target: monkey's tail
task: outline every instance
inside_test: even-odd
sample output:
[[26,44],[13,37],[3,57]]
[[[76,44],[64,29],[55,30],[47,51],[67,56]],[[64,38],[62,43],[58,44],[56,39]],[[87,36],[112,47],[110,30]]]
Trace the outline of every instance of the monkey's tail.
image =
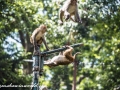
[[75,53],[73,57],[75,61],[76,55],[81,54],[82,53],[78,52],[76,53]]

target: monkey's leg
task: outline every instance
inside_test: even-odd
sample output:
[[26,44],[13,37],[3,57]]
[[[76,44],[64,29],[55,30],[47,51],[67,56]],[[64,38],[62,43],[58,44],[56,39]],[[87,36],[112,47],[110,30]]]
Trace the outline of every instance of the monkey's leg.
[[50,61],[52,60],[46,60],[48,61],[44,62],[44,65],[46,65],[50,67],[55,66],[57,66],[57,63],[53,62]]
[[39,49],[38,51],[39,47],[38,49],[36,38],[34,36],[33,40],[34,48],[34,54],[39,54]]
[[61,8],[59,11],[59,16],[60,20],[59,24],[62,25],[63,25],[63,21],[64,11],[63,12]]
[[82,23],[82,21],[78,13],[78,10],[76,10],[75,15],[75,22]]

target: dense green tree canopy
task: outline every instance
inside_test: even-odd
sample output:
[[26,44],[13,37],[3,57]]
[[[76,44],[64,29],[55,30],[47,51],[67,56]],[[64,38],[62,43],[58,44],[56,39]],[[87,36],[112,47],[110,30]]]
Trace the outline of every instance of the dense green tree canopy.
[[[83,54],[77,56],[78,63],[77,68],[77,90],[119,90],[120,88],[120,59],[120,4],[120,0],[78,0],[78,5],[79,15],[81,16],[83,24],[76,23],[69,20],[66,23],[65,21],[63,26],[58,25],[58,21],[59,19],[58,15],[59,9],[63,4],[64,0],[0,0],[0,40],[0,85],[7,85],[11,84],[24,85],[30,85],[32,78],[31,72],[32,74],[32,64],[23,61],[26,59],[32,59],[33,46],[30,42],[30,36],[35,28],[42,24],[46,24],[47,26],[46,40],[50,50],[55,49],[61,47],[65,45],[69,45],[77,43],[84,43],[84,46],[82,47],[75,48],[74,53],[79,51]],[[44,66],[44,72],[43,76],[39,78],[40,85],[46,85],[49,89],[54,90],[71,90],[73,81],[73,64],[66,66],[62,66],[51,68]],[[53,56],[59,54],[57,53],[46,56],[46,59],[52,58]],[[42,45],[40,50],[45,51],[44,45]],[[9,90],[13,88],[4,88]],[[20,87],[15,89],[21,90]],[[22,88],[26,90],[30,88]]]

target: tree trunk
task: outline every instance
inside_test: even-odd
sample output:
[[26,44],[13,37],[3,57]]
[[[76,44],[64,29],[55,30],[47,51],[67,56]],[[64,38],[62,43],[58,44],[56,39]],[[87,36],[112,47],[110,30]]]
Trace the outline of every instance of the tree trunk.
[[[19,32],[21,43],[27,54],[27,52],[29,52],[33,53],[33,46],[30,42],[30,37],[28,33],[26,32],[27,33],[23,33],[20,29]],[[24,62],[23,66],[23,70],[24,74],[31,74],[32,72],[32,62]],[[29,56],[28,54],[27,59],[32,59],[32,54],[30,55]]]

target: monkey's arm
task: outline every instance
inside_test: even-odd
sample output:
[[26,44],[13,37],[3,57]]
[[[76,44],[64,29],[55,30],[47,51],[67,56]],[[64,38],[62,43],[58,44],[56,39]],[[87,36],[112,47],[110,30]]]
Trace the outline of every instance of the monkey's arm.
[[59,11],[59,13],[60,23],[59,21],[60,25],[63,25],[63,21],[64,11],[63,12],[61,8]]
[[60,65],[56,63],[61,62],[61,57],[63,61],[63,56],[61,56],[57,55],[59,56],[54,56],[52,59],[48,60],[45,62],[44,61],[44,65],[53,66],[57,66]]
[[82,21],[78,13],[78,8],[77,6],[75,13],[75,22],[79,22],[82,23]]
[[48,46],[44,37],[42,37],[43,42],[47,50],[49,50]]

